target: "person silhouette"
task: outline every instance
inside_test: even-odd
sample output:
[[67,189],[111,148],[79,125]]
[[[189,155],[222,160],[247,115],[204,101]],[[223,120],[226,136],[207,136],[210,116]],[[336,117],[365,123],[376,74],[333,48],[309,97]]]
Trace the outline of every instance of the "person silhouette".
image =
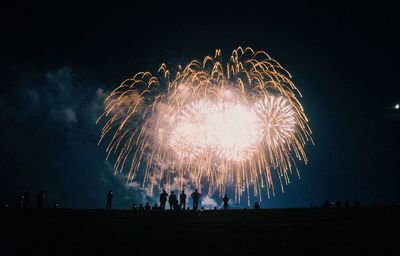
[[175,205],[176,207],[177,198],[175,194],[174,195],[174,191],[172,191],[169,197],[168,201],[170,206],[170,210],[174,210],[175,209],[176,211]]
[[157,211],[159,208],[157,203],[156,202],[152,208],[152,210],[153,210]]
[[24,206],[24,193],[23,193],[19,195],[18,198],[17,207],[19,208],[23,208]]
[[174,210],[176,211],[180,210],[179,203],[178,199],[176,198],[175,197],[174,204]]
[[161,210],[165,210],[165,206],[167,201],[168,194],[163,188],[163,192],[160,195],[160,208]]
[[185,210],[186,204],[186,193],[185,195],[184,191],[183,189],[181,195],[180,193],[180,198],[179,209],[181,209]]
[[133,211],[137,211],[137,207],[136,203],[133,203],[132,209]]
[[324,203],[324,207],[327,208],[331,207],[330,206],[330,204],[329,200],[326,200]]
[[107,196],[106,206],[105,208],[109,210],[111,210],[112,206],[112,204],[113,192],[110,190],[109,189]]
[[37,208],[40,208],[38,209],[42,208],[43,203],[44,199],[44,191],[42,190],[38,193],[37,198]]
[[144,206],[145,211],[150,211],[151,209],[151,208],[148,202],[146,202],[145,207]]
[[255,202],[254,205],[254,209],[256,210],[260,209],[260,206],[258,202]]
[[140,202],[138,209],[139,213],[140,212],[144,211],[144,208],[142,204]]
[[191,197],[193,201],[193,210],[198,210],[198,207],[199,199],[201,196],[200,192],[199,194],[197,189],[196,188],[195,190],[191,195]]
[[228,205],[229,199],[226,193],[225,196],[223,198],[223,205],[224,209],[228,209]]
[[31,194],[30,188],[27,188],[27,189],[24,194],[23,201],[23,207],[25,208],[29,207],[30,201],[30,192]]

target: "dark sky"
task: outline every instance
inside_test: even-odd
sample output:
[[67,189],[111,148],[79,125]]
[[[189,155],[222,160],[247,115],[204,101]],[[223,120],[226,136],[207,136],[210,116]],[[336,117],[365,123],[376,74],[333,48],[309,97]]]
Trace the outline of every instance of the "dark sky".
[[[162,3],[131,1],[130,5],[99,4],[95,2],[76,5],[55,1],[37,5],[33,3],[2,7],[0,18],[1,29],[0,50],[0,131],[2,135],[0,153],[0,201],[6,201],[13,207],[18,194],[30,187],[34,196],[41,189],[46,190],[46,204],[50,206],[59,199],[65,207],[104,207],[106,191],[113,188],[116,207],[128,207],[133,201],[140,202],[143,192],[124,187],[124,177],[113,177],[111,170],[112,161],[106,162],[104,145],[97,146],[100,128],[94,123],[101,110],[104,95],[126,78],[145,70],[156,72],[160,63],[183,64],[194,58],[199,59],[219,48],[226,57],[237,46],[249,46],[258,50],[265,50],[291,72],[295,83],[303,94],[302,103],[309,118],[316,146],[306,146],[310,165],[300,164],[301,180],[292,174],[292,183],[285,190],[285,195],[278,191],[275,197],[262,203],[262,207],[295,207],[321,204],[325,199],[358,199],[364,204],[391,204],[400,202],[399,173],[400,113],[393,108],[400,100],[398,77],[400,71],[399,18],[396,7],[381,1],[362,5],[349,3],[332,5],[280,4],[265,3],[261,5],[247,1],[198,1],[175,4],[168,0]],[[214,197],[218,204],[222,201]]]

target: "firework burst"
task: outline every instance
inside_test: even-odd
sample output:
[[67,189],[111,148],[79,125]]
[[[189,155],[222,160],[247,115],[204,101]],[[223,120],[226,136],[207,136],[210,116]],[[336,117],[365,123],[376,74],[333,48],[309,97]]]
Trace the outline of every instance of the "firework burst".
[[110,139],[107,149],[107,159],[112,152],[117,154],[114,167],[115,174],[128,169],[128,181],[132,180],[139,176],[143,178],[143,185],[149,183],[152,189],[154,184],[168,184],[173,177],[183,180],[188,177],[195,187],[207,184],[209,194],[216,190],[223,195],[227,184],[234,184],[237,200],[253,186],[254,195],[261,197],[261,190],[265,187],[268,194],[274,193],[273,173],[277,173],[282,191],[283,185],[290,183],[289,176],[294,170],[299,175],[296,165],[296,159],[308,163],[304,148],[307,142],[313,143],[307,118],[297,97],[302,95],[291,80],[291,75],[278,62],[262,51],[255,52],[250,48],[244,49],[240,47],[233,51],[228,61],[224,64],[221,57],[221,51],[217,50],[214,56],[206,56],[202,61],[194,60],[184,67],[179,66],[177,72],[173,76],[163,63],[156,76],[146,72],[137,73],[134,77],[126,80],[105,99],[105,110],[98,121],[105,120],[99,143],[109,135]]

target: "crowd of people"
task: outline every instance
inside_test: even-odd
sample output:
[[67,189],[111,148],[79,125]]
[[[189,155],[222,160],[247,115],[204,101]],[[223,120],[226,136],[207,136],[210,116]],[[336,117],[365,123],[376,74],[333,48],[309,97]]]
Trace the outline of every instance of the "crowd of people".
[[341,206],[348,207],[352,206],[356,207],[360,206],[360,203],[358,199],[355,199],[355,200],[352,205],[351,205],[350,201],[346,199],[343,204],[340,199],[336,199],[338,200],[335,202],[327,200],[324,202],[323,206],[324,208],[335,207],[343,207]]
[[[33,207],[39,208],[37,209],[43,208],[45,197],[45,192],[41,189],[36,195],[36,200],[34,203],[31,194],[32,194],[31,189],[28,187],[23,193],[19,194],[17,199],[16,208],[35,208]],[[8,208],[9,206],[7,202],[0,202],[0,208]],[[61,206],[60,201],[56,201],[55,203],[54,201],[54,208],[61,208]]]
[[[31,192],[30,188],[27,188],[27,189],[24,193],[19,196],[18,204],[17,206],[21,208],[26,208],[30,207],[31,203]],[[38,208],[42,208],[44,199],[44,191],[42,190],[37,194],[36,201],[36,207]]]
[[[137,211],[164,210],[178,211],[183,210],[191,210],[187,205],[188,197],[183,189],[178,197],[173,190],[168,194],[164,189],[159,197],[159,204],[155,203],[152,207],[147,201],[144,205],[141,202],[138,206],[135,202],[132,206],[132,210]],[[339,198],[335,201],[326,200],[321,207],[327,208],[338,207],[349,207],[353,206],[355,207],[360,206],[359,200],[355,199],[353,203],[346,199],[343,203]],[[18,198],[17,208],[28,208],[35,207],[31,202],[31,192],[30,188],[27,188],[24,193],[21,193]],[[195,190],[190,196],[192,203],[192,210],[199,210],[199,202],[201,195],[196,188]],[[45,192],[41,190],[36,194],[36,208],[42,208],[45,197]],[[109,190],[106,197],[106,210],[112,210],[113,192]],[[228,209],[230,200],[226,193],[222,199],[223,204],[221,209]],[[61,208],[61,203],[57,200],[54,204],[54,208]],[[259,203],[255,201],[253,208],[256,210],[261,208]],[[8,207],[8,205],[5,201],[1,206],[1,208]],[[311,209],[313,206],[311,203],[310,205]]]
[[[132,210],[137,211],[147,211],[168,210],[173,211],[190,210],[190,208],[186,207],[187,197],[184,189],[179,195],[179,199],[173,190],[169,195],[164,188],[159,197],[159,203],[161,204],[155,203],[152,207],[147,201],[144,206],[141,202],[138,206],[135,202],[132,207]],[[196,188],[195,190],[190,196],[192,200],[192,210],[199,210],[199,202],[201,195]],[[113,194],[111,190],[107,193],[106,210],[111,210]],[[225,210],[229,208],[229,202],[230,200],[226,193],[222,199],[223,203],[223,209]],[[260,209],[260,205],[258,202],[254,202],[254,210]],[[214,211],[218,208],[214,207]],[[205,208],[201,208],[202,211]]]
[[[180,210],[189,210],[189,207],[186,208],[187,195],[183,189],[179,195],[179,199],[173,190],[169,195],[164,189],[159,198],[159,206],[156,202],[152,208],[148,202],[144,206],[140,203],[138,207],[135,203],[131,209],[140,211],[159,210],[166,210],[167,202],[169,206],[169,210],[177,211]],[[196,188],[195,191],[191,194],[191,198],[193,203],[193,210],[199,210],[199,202],[201,195]],[[107,206],[109,203],[109,197],[107,197]],[[227,197],[227,195],[224,196]]]

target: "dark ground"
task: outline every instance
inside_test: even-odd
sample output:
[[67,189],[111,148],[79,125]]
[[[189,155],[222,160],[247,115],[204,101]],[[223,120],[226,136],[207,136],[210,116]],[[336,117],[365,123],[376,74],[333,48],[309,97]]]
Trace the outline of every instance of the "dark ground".
[[2,255],[13,255],[21,253],[59,255],[103,254],[114,255],[154,255],[192,255],[217,254],[222,255],[285,254],[314,253],[320,255],[357,255],[374,253],[376,255],[399,255],[392,250],[398,246],[399,218],[400,207],[353,207],[351,208],[274,209],[262,210],[242,210],[190,212],[177,213],[171,212],[134,212],[127,210],[114,210],[110,212],[102,210],[38,209],[0,209],[1,229],[1,241]]

